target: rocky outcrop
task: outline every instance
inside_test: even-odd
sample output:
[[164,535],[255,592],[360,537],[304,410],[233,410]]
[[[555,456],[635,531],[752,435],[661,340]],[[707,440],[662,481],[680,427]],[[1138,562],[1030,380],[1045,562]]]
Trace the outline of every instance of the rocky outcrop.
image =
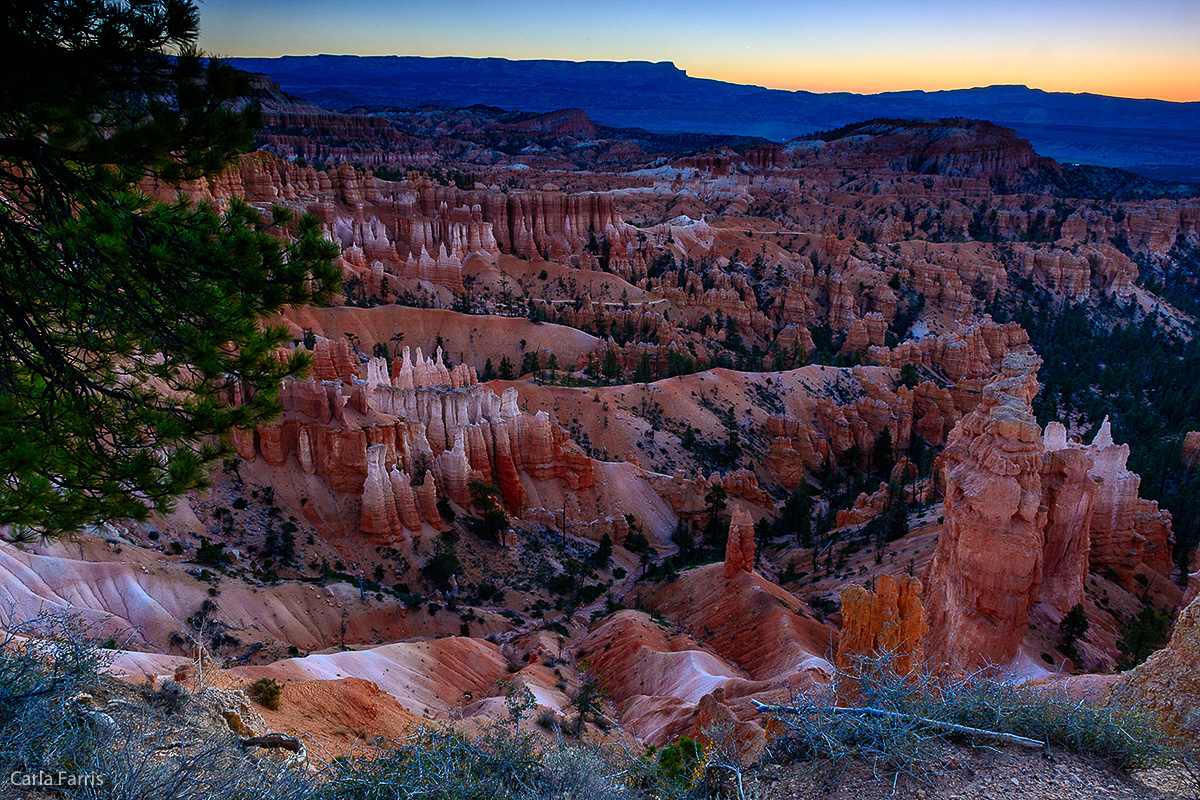
[[713,473],[707,477],[691,478],[681,471],[669,476],[650,473],[647,478],[659,496],[665,499],[678,514],[687,517],[694,517],[704,511],[707,494],[715,487],[721,486],[730,498],[739,498],[751,504],[770,508],[773,501],[771,495],[759,486],[755,473],[742,469],[726,473]]
[[750,572],[754,570],[756,545],[754,535],[753,521],[749,514],[740,507],[734,507],[727,539],[727,544],[724,565],[724,574],[727,579],[733,577],[740,571]]
[[1084,585],[1089,566],[1090,541],[1089,537],[1098,490],[1096,482],[1088,475],[1094,463],[1092,457],[1084,448],[1068,446],[1065,427],[1052,421],[1047,427],[1044,435],[1045,451],[1042,466],[1043,493],[1042,504],[1047,518],[1042,582],[1038,599],[1064,614],[1084,599]]
[[1037,391],[1037,357],[1013,355],[1004,360],[1000,379],[985,387],[982,404],[954,427],[938,465],[945,488],[944,526],[926,576],[930,631],[926,647],[933,663],[965,668],[1006,663],[1014,657],[1027,630],[1029,609],[1038,601],[1061,616],[1083,600],[1087,572],[1098,571],[1118,580],[1131,589],[1143,570],[1170,575],[1171,517],[1154,503],[1136,497],[1140,478],[1126,469],[1129,446],[1114,444],[1107,418],[1091,445],[1068,442],[1064,425],[1049,423],[1043,437],[1034,420],[1030,403]]
[[1200,742],[1200,674],[1195,667],[1200,661],[1200,599],[1192,601],[1177,617],[1171,638],[1167,646],[1149,656],[1146,661],[1127,675],[1121,685],[1140,705],[1157,713],[1166,725],[1168,732]]
[[1191,468],[1195,467],[1200,461],[1200,431],[1191,431],[1186,434],[1182,443],[1181,452],[1181,457],[1183,462],[1186,467]]
[[1047,510],[1042,506],[1042,434],[1029,406],[1038,389],[1036,370],[1040,362],[1035,355],[1012,355],[1004,360],[1000,379],[986,386],[979,408],[958,422],[939,461],[939,470],[945,485],[945,523],[925,579],[930,632],[925,646],[931,663],[963,668],[1008,662],[1015,656],[1028,624],[1028,612],[1042,578]]
[[922,642],[928,630],[921,598],[922,586],[919,580],[905,574],[898,578],[886,573],[877,579],[875,592],[856,584],[843,589],[841,597],[842,626],[839,639],[836,663],[840,674],[839,695],[842,699],[852,698],[857,691],[854,676],[867,660],[876,660],[880,666],[900,675],[906,675],[924,665]]
[[[915,481],[916,469],[908,459],[902,459],[893,470],[888,482],[881,482],[875,492],[868,494],[864,492],[859,495],[850,509],[841,509],[836,512],[835,521],[836,528],[859,525],[881,516],[891,508],[893,502],[902,502],[909,505],[926,503],[932,487],[929,480]],[[898,486],[897,490],[893,493],[892,485]]]
[[697,706],[696,718],[692,728],[692,736],[698,744],[708,749],[719,747],[740,763],[749,764],[756,762],[761,758],[767,743],[767,732],[755,721],[740,721],[726,699],[726,691],[722,686],[701,698]]
[[1159,508],[1156,502],[1143,500],[1138,497],[1141,477],[1127,469],[1127,461],[1130,451],[1129,444],[1116,445],[1113,439],[1110,422],[1106,417],[1089,450],[1095,462],[1090,474],[1098,483],[1098,493],[1091,528],[1091,569],[1105,571],[1115,575],[1122,584],[1132,589],[1138,566],[1142,564],[1163,575],[1169,575],[1173,567],[1171,556],[1172,542],[1170,513]]
[[500,131],[510,131],[548,133],[561,136],[571,136],[586,139],[595,138],[598,130],[595,124],[581,108],[572,108],[553,111],[513,121],[492,123],[489,128]]
[[281,392],[285,414],[282,421],[250,431],[235,430],[232,437],[240,455],[249,461],[259,457],[271,467],[283,467],[292,458],[303,474],[319,476],[336,493],[356,495],[362,499],[358,527],[364,534],[390,542],[419,534],[424,523],[440,528],[441,520],[435,506],[440,495],[463,507],[471,506],[470,483],[478,480],[498,486],[506,508],[519,517],[525,509],[526,489],[522,476],[535,482],[558,481],[570,491],[586,490],[595,484],[595,465],[545,413],[525,414],[519,410],[515,388],[507,389],[501,397],[478,383],[474,370],[463,364],[447,369],[440,351],[428,359],[418,347],[414,356],[406,347],[390,369],[382,358],[358,360],[344,342],[317,341],[313,363],[328,380],[286,381]]
[[955,383],[972,378],[988,378],[995,375],[1003,358],[1010,353],[1027,350],[1029,342],[1028,334],[1016,323],[997,324],[986,316],[981,322],[966,326],[959,330],[942,336],[935,335],[905,341],[894,348],[872,347],[869,354],[879,363],[897,368],[909,364],[937,371]]

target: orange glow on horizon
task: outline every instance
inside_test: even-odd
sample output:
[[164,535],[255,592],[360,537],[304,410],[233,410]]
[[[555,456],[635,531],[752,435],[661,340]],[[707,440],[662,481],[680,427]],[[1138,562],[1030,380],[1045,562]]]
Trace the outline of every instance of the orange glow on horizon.
[[980,63],[948,65],[941,59],[930,58],[926,63],[910,58],[899,61],[883,57],[852,62],[831,62],[827,60],[795,61],[788,63],[714,63],[683,66],[691,76],[776,89],[822,93],[843,92],[858,94],[920,90],[929,91],[960,89],[1001,84],[1027,86],[1049,92],[1088,93],[1118,97],[1186,102],[1200,102],[1200,54],[1151,54],[1137,57],[1137,64],[1129,64],[1130,59],[1116,59],[1101,64],[1087,58],[1065,63],[1034,63],[1033,59],[995,64]]

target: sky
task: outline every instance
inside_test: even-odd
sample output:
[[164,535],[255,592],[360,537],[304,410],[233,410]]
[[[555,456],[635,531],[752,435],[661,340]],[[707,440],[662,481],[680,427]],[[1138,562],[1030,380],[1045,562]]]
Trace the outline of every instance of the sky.
[[691,76],[784,89],[868,93],[917,89],[928,91],[999,84],[1022,84],[1046,90],[1200,102],[1200,0],[920,0],[577,0],[200,0],[201,48],[214,55],[234,57],[331,54],[497,57],[527,59],[672,61]]

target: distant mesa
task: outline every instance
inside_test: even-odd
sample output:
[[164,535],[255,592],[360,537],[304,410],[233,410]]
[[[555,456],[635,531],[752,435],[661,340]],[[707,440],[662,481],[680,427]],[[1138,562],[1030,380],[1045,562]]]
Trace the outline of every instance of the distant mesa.
[[691,77],[670,62],[631,62],[480,59],[449,57],[319,55],[230,59],[236,67],[270,75],[286,91],[328,108],[342,110],[362,105],[467,107],[476,104],[541,112],[578,107],[600,125],[637,127],[660,133],[694,132],[761,136],[777,142],[871,118],[981,118],[1014,128],[1042,154],[1062,161],[1131,169],[1155,178],[1200,181],[1200,104],[1049,92],[1018,85],[1002,85],[932,92],[910,91],[866,95],[778,90]]

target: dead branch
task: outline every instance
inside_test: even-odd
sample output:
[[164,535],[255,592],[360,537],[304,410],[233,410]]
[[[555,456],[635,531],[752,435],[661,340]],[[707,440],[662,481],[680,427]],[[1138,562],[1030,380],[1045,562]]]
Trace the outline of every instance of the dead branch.
[[754,700],[755,707],[765,713],[800,715],[811,713],[840,714],[859,716],[868,716],[914,722],[936,730],[1000,741],[1031,749],[1040,749],[1046,747],[1044,742],[1014,734],[993,731],[897,712],[871,708],[841,707],[834,706],[818,708],[814,707],[801,708],[777,705],[770,705]]

